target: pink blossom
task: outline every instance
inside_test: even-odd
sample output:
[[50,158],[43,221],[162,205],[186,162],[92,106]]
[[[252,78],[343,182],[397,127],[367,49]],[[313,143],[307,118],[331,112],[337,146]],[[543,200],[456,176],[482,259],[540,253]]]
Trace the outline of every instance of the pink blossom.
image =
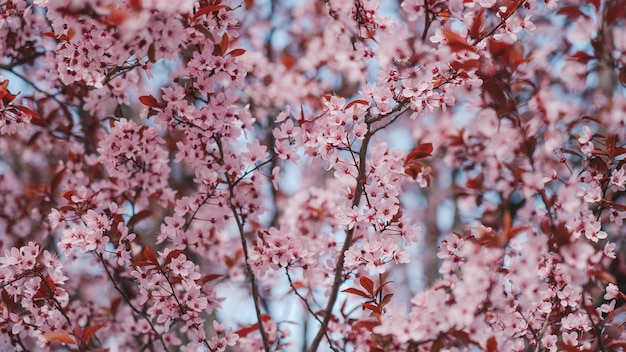
[[606,294],[604,295],[604,299],[608,301],[618,297],[620,293],[619,288],[614,284],[608,284],[606,288]]
[[610,258],[615,259],[616,257],[615,248],[616,250],[616,244],[613,242],[607,242],[605,245],[603,252],[605,256]]
[[619,86],[625,57],[624,22],[611,17],[617,5],[605,1],[601,7],[572,1],[440,1],[404,0],[397,7],[377,0],[282,1],[36,0],[3,2],[0,30],[3,58],[0,67],[11,74],[0,78],[0,289],[0,344],[23,350],[98,349],[210,351],[331,350],[482,350],[524,351],[530,348],[595,350],[623,344],[624,336],[612,331],[621,293],[616,285],[604,283],[622,270],[625,173],[623,144],[626,98]]
[[568,285],[563,288],[562,290],[557,292],[557,295],[560,300],[561,306],[565,308],[566,306],[576,307],[580,303],[581,297],[580,293],[576,292],[572,287]]
[[624,191],[626,188],[626,166],[622,166],[619,170],[614,171],[611,175],[610,179],[611,189],[614,192],[620,191]]
[[563,342],[571,346],[578,346],[578,335],[576,332],[572,331],[573,332],[563,332],[562,337],[563,335]]
[[568,330],[577,330],[581,332],[585,332],[591,330],[591,325],[586,316],[581,313],[577,314],[573,313],[570,313],[561,320],[562,324],[562,328]]
[[556,344],[559,338],[555,335],[544,335],[541,341],[543,347],[548,349],[548,350],[552,352],[557,351],[557,349],[558,349]]

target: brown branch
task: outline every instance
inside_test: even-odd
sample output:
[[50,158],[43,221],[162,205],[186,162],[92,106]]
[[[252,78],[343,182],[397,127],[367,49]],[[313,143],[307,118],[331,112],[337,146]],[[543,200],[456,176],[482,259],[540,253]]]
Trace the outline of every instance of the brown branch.
[[506,21],[522,7],[526,1],[527,0],[521,0],[516,6],[514,10],[511,11],[508,15],[501,19],[501,21],[493,28],[488,32],[477,38],[473,44],[474,45],[475,45],[487,38],[491,36],[500,28],[504,25],[505,25]]
[[49,284],[44,276],[42,272],[41,272],[35,268],[35,271],[37,275],[40,279],[42,283],[46,286],[46,288],[50,294],[50,295],[49,299],[53,301],[56,308],[62,315],[70,327],[72,325],[71,321],[67,315],[65,311],[58,300],[54,297],[55,291]]
[[[286,276],[287,276],[290,286],[298,298],[300,298],[305,305],[307,309],[319,323],[323,325],[323,322],[313,310],[306,299],[306,298],[301,295],[297,290],[292,280],[288,267],[285,267]],[[324,334],[326,338],[329,342],[333,351],[337,351],[332,345],[332,343],[330,338],[328,335],[326,330]]]
[[[256,278],[248,261],[249,257],[247,242],[245,237],[244,224],[245,220],[241,216],[233,202],[235,195],[235,184],[226,171],[224,175],[228,186],[230,208],[236,222],[240,237],[241,244],[244,256],[246,271],[251,284],[251,291],[254,303],[258,326],[262,339],[265,352],[270,352],[270,346],[267,334],[263,326],[263,321],[259,303],[259,298],[260,296],[256,282]],[[218,147],[221,159],[224,160],[224,152],[221,141],[220,136],[215,136],[214,139]]]
[[[342,275],[345,258],[345,253],[351,246],[354,233],[356,226],[345,231],[346,235],[345,240],[338,258],[335,268],[334,281],[326,308],[324,314],[324,319],[308,351],[311,352],[317,351],[322,339],[327,333],[327,328],[332,316],[332,311],[338,297],[339,288],[343,282]],[[365,190],[365,174],[366,158],[369,142],[372,136],[371,127],[371,123],[367,124],[368,130],[360,147],[359,154],[358,177],[354,197],[352,203],[353,207],[358,205]]]
[[151,328],[157,338],[158,338],[166,352],[170,352],[164,340],[162,335],[158,332],[150,319],[143,313],[137,308],[133,305],[130,299],[123,290],[119,287],[117,283],[113,277],[105,261],[102,253],[94,252],[97,256],[101,262],[109,279],[113,285],[116,291],[118,291],[124,300],[133,311],[137,314],[145,319]]
[[583,288],[582,297],[582,301],[581,303],[586,313],[588,318],[592,325],[594,331],[596,335],[597,339],[598,346],[597,346],[599,351],[607,352],[607,350],[605,346],[604,345],[602,335],[602,329],[594,320],[585,302],[586,300],[586,292]]
[[431,19],[430,17],[431,11],[428,5],[428,0],[423,0],[425,13],[425,20],[423,32],[421,38],[422,42],[425,42],[429,28],[431,24]]

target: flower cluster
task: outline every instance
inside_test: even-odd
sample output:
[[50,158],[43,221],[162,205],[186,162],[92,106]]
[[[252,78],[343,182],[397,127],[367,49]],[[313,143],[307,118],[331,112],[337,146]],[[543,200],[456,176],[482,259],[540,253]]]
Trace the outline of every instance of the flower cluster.
[[362,248],[359,248],[355,243],[346,253],[346,265],[349,267],[364,264],[367,269],[376,271],[380,274],[385,272],[384,264],[392,261],[398,264],[404,264],[409,262],[409,256],[407,252],[403,250],[396,244],[394,240],[390,238],[386,238],[384,241],[377,240],[369,241],[365,240],[361,243]]
[[96,161],[102,163],[111,181],[107,184],[113,187],[114,194],[122,194],[127,197],[134,198],[138,206],[143,206],[147,198],[161,195],[158,199],[163,205],[172,199],[173,192],[168,186],[168,177],[170,172],[168,152],[160,146],[165,142],[160,138],[156,129],[145,126],[140,126],[132,121],[122,119],[114,124],[110,134],[101,140],[98,146],[98,155]]
[[625,244],[626,139],[626,23],[621,1],[531,0],[404,0],[399,5],[379,0],[273,1],[195,0],[27,0],[0,4],[0,211],[0,343],[16,350],[33,350],[270,351],[298,348],[341,351],[442,350],[570,351],[622,349],[626,342],[623,331],[626,270]]
[[[39,347],[47,346],[48,340],[47,335],[58,330],[67,329],[71,324],[66,311],[70,297],[67,291],[63,287],[68,278],[63,274],[63,266],[57,257],[46,250],[42,253],[39,245],[31,242],[18,249],[5,250],[4,255],[0,257],[0,282],[3,304],[2,314],[0,318],[0,338],[3,344],[20,344],[20,336],[30,336],[35,339]],[[18,347],[24,348],[23,344]]]

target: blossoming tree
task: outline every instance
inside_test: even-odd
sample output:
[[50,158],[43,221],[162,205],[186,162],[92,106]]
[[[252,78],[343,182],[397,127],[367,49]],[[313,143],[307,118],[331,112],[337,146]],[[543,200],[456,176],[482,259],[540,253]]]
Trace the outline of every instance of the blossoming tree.
[[626,227],[622,226],[626,215],[626,3],[622,0],[335,0],[294,2],[277,0],[10,0],[0,1],[0,247],[0,345],[9,350],[138,351],[328,351],[616,351],[626,349]]

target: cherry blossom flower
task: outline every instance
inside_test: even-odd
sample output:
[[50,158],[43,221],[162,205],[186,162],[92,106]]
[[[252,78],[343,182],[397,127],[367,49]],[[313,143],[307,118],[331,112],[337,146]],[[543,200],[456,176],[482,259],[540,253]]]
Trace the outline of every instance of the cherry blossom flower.
[[624,344],[624,335],[611,332],[622,295],[617,284],[606,283],[622,271],[625,174],[624,149],[626,98],[622,88],[626,42],[615,2],[581,4],[572,0],[509,3],[490,0],[436,2],[407,0],[395,7],[377,0],[281,1],[201,1],[33,0],[0,4],[2,50],[0,86],[0,286],[0,343],[18,350],[95,349],[249,351],[289,350],[306,342],[308,350],[487,350],[524,351],[530,348],[594,350]]
[[611,189],[613,192],[622,191],[626,190],[626,167],[622,166],[619,170],[613,172],[610,177]]
[[604,295],[604,299],[608,301],[618,297],[620,292],[618,287],[614,284],[608,284],[606,288],[606,294]]

